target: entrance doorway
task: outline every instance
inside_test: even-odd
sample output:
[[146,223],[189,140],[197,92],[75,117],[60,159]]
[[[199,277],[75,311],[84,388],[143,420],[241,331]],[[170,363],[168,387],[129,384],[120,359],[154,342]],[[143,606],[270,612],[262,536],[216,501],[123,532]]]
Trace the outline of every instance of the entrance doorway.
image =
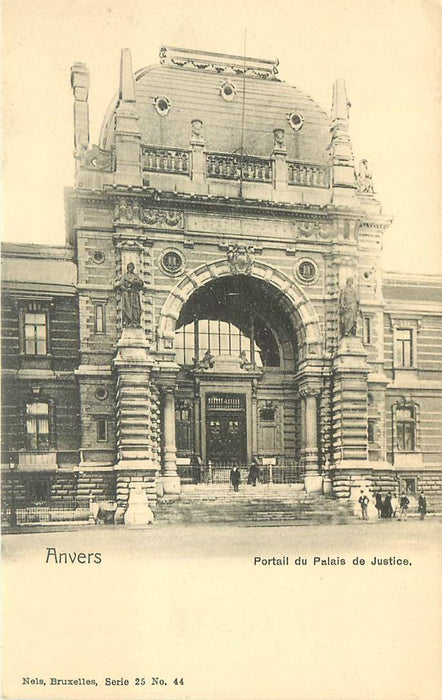
[[207,458],[214,466],[218,465],[246,464],[247,456],[246,398],[245,394],[208,394],[206,398],[206,452]]

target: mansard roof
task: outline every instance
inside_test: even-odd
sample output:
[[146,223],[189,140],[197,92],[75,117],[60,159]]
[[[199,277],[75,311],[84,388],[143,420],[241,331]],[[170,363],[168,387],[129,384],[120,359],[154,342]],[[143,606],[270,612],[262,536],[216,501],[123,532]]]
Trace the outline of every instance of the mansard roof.
[[[284,129],[287,159],[326,164],[329,141],[329,115],[301,90],[277,78],[277,61],[273,61],[163,47],[160,53],[160,65],[149,66],[135,72],[135,107],[139,115],[142,144],[172,148],[188,148],[191,134],[191,120],[198,119],[203,122],[202,132],[208,152],[229,153],[239,152],[242,145],[246,154],[269,158],[274,146],[273,129]],[[108,149],[113,145],[115,110],[118,105],[117,95],[111,102],[104,120],[100,137],[100,147]],[[288,116],[300,112],[304,121],[301,129],[296,131],[289,125]],[[155,99],[163,97],[169,101],[170,108],[167,114],[160,114],[155,107]],[[228,83],[234,88],[227,100],[221,94],[223,85]],[[244,126],[243,130],[243,97],[245,93]]]

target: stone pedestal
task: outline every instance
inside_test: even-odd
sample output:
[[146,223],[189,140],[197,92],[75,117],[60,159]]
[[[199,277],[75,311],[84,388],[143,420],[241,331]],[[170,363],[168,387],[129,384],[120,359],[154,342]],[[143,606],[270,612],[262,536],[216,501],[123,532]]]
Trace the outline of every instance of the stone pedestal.
[[[191,161],[191,177],[195,193],[202,194],[207,194],[207,186],[205,176],[205,156],[206,156],[204,139],[200,136],[193,134],[190,143],[192,156]],[[202,122],[199,120],[193,120],[192,127],[195,128],[202,127]]]
[[359,337],[344,337],[340,341],[333,364],[333,394],[332,398],[333,418],[333,455],[335,463],[350,460],[368,460],[368,422],[367,399],[368,390],[367,379],[369,368],[366,359],[367,353]]
[[152,381],[151,374],[154,363],[149,353],[149,345],[141,328],[124,328],[117,346],[118,350],[114,363],[117,379],[117,438],[118,458],[115,468],[117,472],[117,501],[119,512],[127,506],[131,482],[136,481],[142,482],[148,493],[151,504],[156,502],[155,474],[159,467],[152,441],[156,438],[152,430]]
[[322,493],[323,489],[323,479],[322,475],[318,474],[306,473],[304,479],[304,483],[305,489],[307,493]]
[[146,493],[141,484],[136,484],[130,491],[127,509],[124,516],[124,525],[144,525],[152,523],[154,519],[154,515],[148,504],[148,499]]

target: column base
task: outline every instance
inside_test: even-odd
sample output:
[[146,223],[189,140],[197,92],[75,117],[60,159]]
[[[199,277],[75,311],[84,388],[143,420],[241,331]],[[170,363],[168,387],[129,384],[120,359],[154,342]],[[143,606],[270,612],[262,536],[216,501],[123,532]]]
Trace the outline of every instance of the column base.
[[180,477],[176,474],[170,475],[166,474],[162,476],[163,491],[164,495],[176,495],[178,496],[181,492],[181,484]]
[[307,493],[322,493],[323,489],[323,479],[322,475],[316,474],[306,474],[304,478],[304,483],[305,489]]

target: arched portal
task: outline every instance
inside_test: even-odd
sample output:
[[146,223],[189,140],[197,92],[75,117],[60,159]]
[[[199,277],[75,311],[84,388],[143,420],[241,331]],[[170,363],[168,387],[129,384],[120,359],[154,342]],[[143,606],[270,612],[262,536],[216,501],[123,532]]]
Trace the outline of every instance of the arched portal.
[[301,289],[285,275],[263,263],[255,262],[251,274],[233,274],[225,259],[199,267],[185,276],[170,293],[161,311],[158,326],[159,351],[174,349],[174,358],[180,368],[176,382],[175,403],[177,459],[188,462],[198,456],[203,463],[229,467],[232,463],[247,464],[255,457],[261,460],[272,460],[277,464],[293,465],[301,461],[302,439],[302,401],[296,389],[296,377],[300,364],[321,359],[322,347],[318,319],[314,308]]
[[[307,358],[311,356],[319,358],[322,354],[321,334],[318,317],[312,304],[301,288],[284,273],[269,265],[260,261],[255,261],[250,275],[237,275],[233,277],[249,277],[263,281],[277,291],[277,297],[291,319],[297,335],[297,344],[301,358]],[[162,308],[158,323],[158,336],[160,344],[164,342],[166,347],[174,342],[175,328],[183,306],[194,292],[211,281],[220,277],[233,276],[227,259],[222,259],[201,266],[183,276],[179,283],[171,290]]]

